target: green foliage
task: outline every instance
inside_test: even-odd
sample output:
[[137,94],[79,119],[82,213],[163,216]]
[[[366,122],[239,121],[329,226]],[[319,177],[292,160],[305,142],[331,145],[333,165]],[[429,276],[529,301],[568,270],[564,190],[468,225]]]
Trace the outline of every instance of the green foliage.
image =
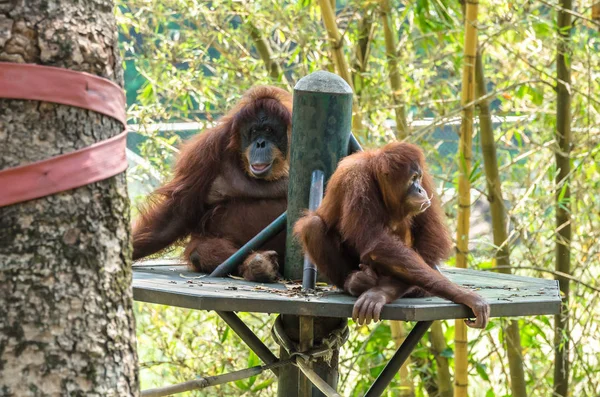
[[[130,121],[141,126],[131,147],[143,157],[162,178],[167,176],[175,154],[186,134],[152,129],[156,123],[190,121],[209,127],[249,86],[268,83],[290,90],[298,79],[318,69],[334,71],[317,1],[288,2],[219,0],[208,2],[184,0],[132,0],[120,3],[117,15],[125,60]],[[556,127],[555,58],[558,39],[553,3],[527,1],[523,3],[487,1],[480,2],[479,41],[484,50],[484,63],[493,116],[501,175],[510,225],[511,258],[517,274],[552,278],[557,225],[554,221],[554,195],[564,196],[563,186],[555,186],[554,133]],[[596,396],[600,386],[600,352],[597,342],[599,321],[600,229],[600,130],[600,47],[597,27],[586,19],[576,18],[568,58],[572,68],[573,147],[570,202],[560,203],[571,208],[573,218],[572,265],[574,279],[570,304],[572,396]],[[460,3],[435,0],[394,1],[392,13],[398,33],[399,62],[403,87],[401,94],[413,132],[409,139],[423,147],[454,231],[456,202],[455,183],[458,171],[456,156],[459,127],[463,26]],[[215,375],[260,363],[215,314],[136,303],[142,389],[193,379],[196,375]],[[355,65],[361,18],[372,18],[374,28],[365,70],[353,70],[358,105],[369,131],[367,146],[378,146],[393,139],[393,108],[377,2],[337,1],[337,21],[344,38],[344,49],[350,65]],[[394,350],[387,322],[353,330],[340,358],[340,391],[347,396],[362,396]],[[485,332],[470,331],[470,396],[508,396],[510,392],[502,329],[509,319],[493,319]],[[528,391],[531,397],[552,395],[553,318],[541,316],[519,319]],[[267,373],[253,378],[186,395],[275,395],[275,376]],[[437,365],[425,337],[413,355],[412,374],[418,396],[428,395],[424,387],[435,378]],[[474,136],[472,199],[483,206],[483,215],[472,214],[472,230],[486,225],[485,184],[478,138]],[[490,232],[471,231],[471,266],[489,271],[494,248]],[[277,79],[270,76],[249,33],[249,22],[263,34],[283,72]],[[243,318],[274,351],[275,346],[269,334],[273,316],[242,314]],[[441,354],[452,363],[454,322],[443,322],[449,348]],[[587,15],[591,0],[580,1],[575,12]],[[401,383],[396,378],[385,395],[397,395]],[[148,180],[142,168],[134,174],[141,182]]]

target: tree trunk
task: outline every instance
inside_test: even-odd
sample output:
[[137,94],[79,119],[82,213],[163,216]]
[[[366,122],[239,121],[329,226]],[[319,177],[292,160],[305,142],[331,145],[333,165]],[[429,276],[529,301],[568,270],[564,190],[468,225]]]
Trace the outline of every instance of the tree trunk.
[[[557,116],[556,139],[558,146],[555,154],[557,171],[555,179],[556,187],[556,271],[570,275],[571,210],[569,182],[570,166],[570,154],[572,142],[571,125],[571,72],[570,68],[571,60],[570,46],[571,22],[571,16],[570,12],[572,8],[571,0],[562,0],[558,3],[563,8],[558,10],[557,75]],[[569,369],[568,357],[570,334],[568,320],[569,288],[569,278],[557,276],[563,296],[562,309],[560,314],[555,317],[555,355],[554,392],[556,396],[568,396]]]
[[[131,286],[129,209],[125,173],[115,177],[55,195],[0,208],[0,366],[1,392],[3,396],[35,396],[58,395],[87,396],[138,396],[138,376]],[[0,61],[41,64],[88,72],[124,84],[118,46],[112,0],[76,2],[53,0],[32,0],[25,2],[0,2]],[[76,150],[116,135],[122,131],[122,125],[109,117],[74,107],[31,101],[0,99],[0,169],[26,164]]]
[[[478,2],[467,2],[465,9],[465,30],[461,104],[463,107],[458,160],[459,173],[458,188],[458,212],[456,254],[456,266],[460,268],[467,268],[468,254],[470,211],[471,202],[470,195],[470,182],[472,154],[473,114],[474,109],[472,104],[475,96],[475,63],[477,43],[477,24]],[[467,329],[463,320],[457,320],[455,327],[455,380],[454,397],[466,397],[468,385],[468,366]]]
[[[510,275],[510,249],[508,239],[508,229],[499,173],[495,142],[493,131],[491,114],[488,100],[484,99],[478,102],[480,127],[480,138],[487,184],[488,198],[492,220],[492,225],[494,245],[498,248],[494,257],[496,266],[500,266],[500,272]],[[513,397],[527,397],[524,372],[520,332],[517,320],[511,320],[504,330],[510,373],[510,384]],[[481,99],[487,95],[482,57],[482,53],[478,51],[476,61],[476,83],[477,97]]]

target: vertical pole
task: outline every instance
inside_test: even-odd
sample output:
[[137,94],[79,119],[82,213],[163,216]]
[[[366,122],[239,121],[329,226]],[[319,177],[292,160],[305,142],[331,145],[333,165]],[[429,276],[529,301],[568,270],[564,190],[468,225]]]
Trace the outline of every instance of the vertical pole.
[[[571,65],[572,59],[571,50],[572,18],[571,12],[573,4],[572,0],[560,0],[557,18],[558,37],[556,63],[557,83],[556,126],[555,137],[557,144],[555,155],[556,166],[555,187],[555,209],[556,229],[555,270],[560,274],[569,275],[571,271],[572,212],[571,195],[571,152],[573,148],[573,136],[571,128],[572,115],[571,110]],[[569,361],[570,339],[569,318],[570,280],[563,276],[557,276],[563,297],[561,307],[561,313],[555,316],[555,360],[553,394],[558,397],[566,397],[569,393]]]
[[[312,174],[311,187],[310,189],[308,209],[312,211],[316,210],[320,206],[323,197],[324,181],[324,173],[320,170],[315,170]],[[303,272],[303,280],[302,284],[304,290],[314,289],[316,284],[317,270],[315,264],[310,259],[308,255],[304,255]]]
[[[478,0],[466,0],[465,13],[464,57],[463,62],[461,103],[463,107],[459,146],[458,163],[459,172],[458,183],[458,202],[456,248],[456,266],[460,268],[467,268],[468,262],[469,230],[471,198],[470,193],[471,188],[470,179],[472,164],[472,152],[473,118],[474,107],[472,103],[475,97],[475,67],[477,44],[477,28]],[[467,347],[468,339],[466,324],[461,320],[457,320],[455,324],[455,380],[454,397],[468,397],[468,351]]]
[[341,158],[347,155],[351,129],[352,91],[348,84],[339,76],[325,71],[318,71],[299,80],[294,89],[292,124],[292,138],[288,195],[286,257],[283,276],[288,279],[302,279],[303,261],[303,254],[300,246],[292,234],[293,225],[308,206],[312,174],[314,170],[323,170],[325,182],[329,179]]
[[[314,321],[312,316],[300,316],[299,321],[299,350],[303,352],[308,350],[313,347],[314,339]],[[299,380],[298,391],[299,397],[311,397],[313,387],[311,381],[305,376],[299,373]],[[312,363],[308,362],[305,364],[312,370]]]
[[[314,339],[314,322],[312,316],[300,316],[299,321],[299,350],[303,352],[308,350],[313,347]],[[314,170],[312,174],[310,191],[308,209],[312,211],[316,210],[322,202],[324,185],[324,173],[320,170]],[[303,278],[302,282],[303,290],[310,290],[314,289],[316,285],[317,271],[315,264],[310,259],[308,255],[304,255],[303,274]],[[299,378],[298,392],[300,397],[311,397],[313,388],[312,383],[308,377],[303,373]],[[306,365],[312,370],[312,363],[307,361]]]
[[[283,272],[285,279],[302,280],[304,264],[302,249],[292,233],[293,226],[304,210],[308,208],[312,174],[316,170],[322,170],[325,184],[336,168],[340,159],[347,155],[349,146],[352,117],[352,89],[340,76],[324,71],[318,71],[299,80],[294,89],[290,170],[288,194],[286,258]],[[278,397],[297,397],[299,376],[297,367],[288,367],[281,369],[278,381]],[[335,351],[330,364],[315,362],[315,371],[335,389],[337,382],[337,372],[339,351]],[[328,326],[339,326],[339,319],[315,319],[314,338],[315,343],[328,334]],[[286,332],[289,336],[298,335],[299,318],[292,316],[282,316]],[[313,387],[313,396],[323,395]],[[283,350],[280,358],[284,359],[287,355]]]

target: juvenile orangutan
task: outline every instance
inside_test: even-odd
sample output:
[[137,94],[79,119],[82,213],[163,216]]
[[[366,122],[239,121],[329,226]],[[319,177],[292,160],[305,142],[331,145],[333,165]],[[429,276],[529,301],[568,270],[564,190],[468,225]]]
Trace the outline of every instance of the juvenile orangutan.
[[343,159],[329,181],[323,202],[316,211],[308,213],[295,224],[294,232],[299,238],[305,251],[324,275],[335,285],[358,298],[354,306],[353,317],[360,324],[378,320],[383,306],[400,297],[434,295],[468,306],[476,316],[476,320],[464,320],[468,325],[475,328],[485,328],[488,322],[489,306],[481,296],[454,284],[437,270],[437,265],[451,254],[452,242],[444,222],[444,215],[438,199],[435,195],[431,178],[426,170],[422,151],[416,145],[395,142],[376,150],[355,153]]

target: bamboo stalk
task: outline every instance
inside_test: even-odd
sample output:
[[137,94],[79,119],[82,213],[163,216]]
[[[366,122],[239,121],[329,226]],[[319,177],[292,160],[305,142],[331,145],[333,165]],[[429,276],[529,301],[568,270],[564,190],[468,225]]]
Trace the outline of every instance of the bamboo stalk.
[[355,94],[360,97],[362,89],[364,86],[363,79],[363,75],[366,71],[368,62],[368,58],[370,54],[370,48],[374,33],[374,29],[373,18],[370,12],[363,17],[362,17],[358,23],[358,37],[355,49],[355,55],[352,69]]
[[[557,56],[557,115],[556,140],[559,144],[555,154],[557,173],[555,178],[556,190],[556,226],[557,230],[556,249],[556,259],[555,270],[562,273],[570,274],[570,265],[571,223],[570,184],[568,178],[571,170],[570,163],[570,155],[572,139],[571,126],[571,75],[569,55],[570,44],[572,0],[559,0],[560,7],[557,17],[558,33]],[[570,333],[568,321],[569,279],[562,277],[557,277],[563,297],[561,313],[555,317],[555,357],[554,380],[554,392],[556,396],[568,396],[569,366],[568,357]]]
[[455,325],[455,370],[454,393],[454,397],[466,397],[468,390],[468,348],[467,331],[466,326],[463,321],[456,320]]
[[[390,84],[392,91],[392,98],[395,106],[396,136],[396,140],[402,140],[407,137],[408,133],[404,105],[401,96],[401,84],[400,75],[398,67],[398,60],[396,34],[391,13],[391,5],[389,0],[380,0],[380,11],[384,35],[389,74]],[[410,378],[410,373],[409,369],[410,361],[409,357],[399,371],[402,389],[399,396],[414,396],[414,385]],[[390,321],[392,336],[398,347],[406,337],[406,333],[402,322],[396,321]]]
[[248,28],[251,36],[254,42],[256,49],[264,63],[266,68],[269,73],[270,77],[275,80],[279,80],[282,75],[282,70],[278,62],[273,59],[272,51],[270,46],[268,42],[264,37],[262,33],[254,24],[250,22],[245,22]]
[[[436,379],[431,373],[426,371],[420,370],[418,374],[422,383],[422,388],[426,393],[421,393],[423,396],[438,397],[438,387]],[[418,356],[413,357],[412,361],[416,367],[421,368],[433,368],[432,360],[430,355],[426,355],[422,357]]]
[[600,1],[596,1],[592,6],[591,15],[592,20],[596,22],[600,23]]
[[381,16],[384,35],[390,83],[392,90],[392,97],[395,109],[396,133],[396,139],[401,140],[407,137],[409,133],[406,117],[404,103],[402,99],[402,87],[398,63],[398,59],[396,35],[396,30],[394,26],[391,10],[390,0],[381,0],[380,5]]
[[448,360],[447,358],[442,356],[441,353],[447,348],[447,344],[444,335],[440,321],[434,321],[430,330],[430,337],[431,349],[437,364],[437,384],[438,390],[437,397],[452,397],[453,393],[453,389]]
[[[343,53],[343,44],[342,37],[337,26],[335,10],[335,0],[319,0],[319,1],[323,22],[329,37],[331,45],[331,50],[334,63],[339,76],[343,78],[348,83],[354,92],[354,86],[348,65]],[[352,118],[353,131],[357,132],[361,135],[366,134],[363,130],[362,119],[356,102],[353,102],[353,120]]]
[[[476,84],[477,96],[480,100],[477,105],[479,110],[480,138],[487,184],[488,198],[492,220],[493,239],[495,246],[499,247],[495,254],[495,265],[501,266],[501,273],[511,274],[510,264],[507,221],[498,168],[498,164],[490,110],[489,100],[485,98],[487,94],[485,83],[484,71],[481,52],[478,51],[476,61]],[[504,329],[509,365],[512,397],[526,397],[526,386],[523,365],[522,349],[518,321],[512,319]]]
[[[400,389],[397,395],[400,397],[414,397],[414,386],[410,374],[410,356],[404,363],[399,370],[400,382]],[[407,335],[403,322],[399,321],[390,321],[391,336],[395,343],[397,348],[403,343]]]
[[[474,0],[467,0],[465,10],[465,31],[461,102],[463,109],[460,137],[458,163],[459,167],[458,196],[458,215],[456,251],[456,266],[460,268],[466,268],[468,263],[468,255],[470,208],[471,203],[470,192],[470,182],[469,178],[471,173],[473,125],[473,114],[474,108],[472,104],[475,96],[475,63],[477,43],[477,21],[478,3]],[[468,366],[467,333],[466,326],[462,320],[457,320],[455,327],[455,380],[454,397],[466,397],[468,389]]]
[[332,53],[335,66],[340,76],[353,88],[353,85],[349,70],[349,68],[343,53],[343,48],[342,37],[338,30],[335,12],[330,1],[328,0],[319,0],[323,21],[329,37],[331,44]]

